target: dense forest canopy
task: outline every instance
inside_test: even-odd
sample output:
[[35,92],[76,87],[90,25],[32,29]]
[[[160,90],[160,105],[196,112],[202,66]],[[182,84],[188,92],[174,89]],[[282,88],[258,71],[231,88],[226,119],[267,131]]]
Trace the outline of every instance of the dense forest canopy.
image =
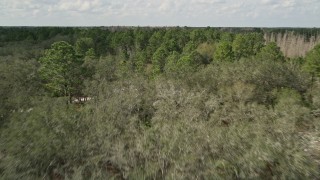
[[[320,39],[320,29],[288,28],[240,28],[144,27],[0,27],[0,178],[5,179],[217,179],[314,179],[319,178],[320,156]],[[292,51],[302,50],[296,57]]]

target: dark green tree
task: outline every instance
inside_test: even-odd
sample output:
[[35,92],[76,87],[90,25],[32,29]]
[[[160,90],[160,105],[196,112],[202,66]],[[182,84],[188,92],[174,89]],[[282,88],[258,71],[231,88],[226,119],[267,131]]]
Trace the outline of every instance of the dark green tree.
[[147,53],[149,57],[153,57],[152,56],[155,52],[161,45],[163,41],[163,39],[164,33],[162,31],[158,30],[154,32],[152,36],[151,36],[149,40],[149,44],[147,48]]
[[232,49],[232,45],[231,43],[226,41],[223,41],[219,43],[217,47],[215,52],[214,53],[214,58],[212,58],[216,61],[233,61],[234,59],[234,55]]
[[196,44],[197,45],[201,43],[206,41],[206,37],[203,30],[199,29],[197,29],[193,30],[190,34],[190,40]]
[[85,56],[87,51],[91,48],[95,47],[94,46],[94,43],[92,38],[80,38],[80,40],[79,38],[75,44],[75,50],[77,55],[81,56]]
[[260,50],[262,51],[257,54],[257,58],[263,60],[269,60],[282,61],[284,60],[284,56],[280,49],[275,42],[271,42],[269,43]]
[[245,35],[241,34],[237,34],[232,44],[232,49],[234,53],[236,59],[240,59],[242,57],[248,57],[250,55],[251,51],[251,49],[249,43],[245,37]]
[[166,57],[168,56],[169,52],[166,47],[167,46],[160,46],[153,55],[152,60],[153,69],[152,72],[153,70],[153,75],[157,75],[163,72],[166,61]]
[[111,46],[117,54],[118,52],[126,54],[126,56],[130,54],[132,49],[134,48],[134,42],[133,31],[131,30],[126,30],[122,31],[118,31],[114,33],[111,37]]
[[232,43],[234,38],[234,34],[229,33],[227,32],[223,32],[220,36],[220,41],[223,42],[224,41]]
[[95,73],[96,66],[98,62],[98,58],[96,56],[95,52],[93,48],[90,48],[85,54],[84,61],[82,65],[83,68],[82,71],[83,76],[87,79],[88,77],[88,79],[92,78],[92,77]]
[[214,43],[218,41],[220,37],[220,33],[216,30],[211,28],[206,28],[205,33],[204,31],[207,41],[207,42],[212,43]]
[[304,69],[309,72],[314,76],[320,77],[320,44],[316,45],[311,51],[307,53],[305,60],[306,60],[305,62]]
[[166,74],[172,77],[184,77],[187,73],[191,73],[197,71],[199,66],[202,64],[203,64],[203,60],[204,58],[196,51],[194,51],[188,54],[182,54],[180,57],[179,53],[175,52],[168,56],[166,64],[164,69]]
[[238,59],[242,58],[243,57],[248,57],[256,55],[260,50],[263,47],[264,41],[262,34],[256,33],[251,33],[247,34],[237,34],[232,44],[232,49],[234,53],[235,58]]
[[194,51],[197,47],[195,43],[191,41],[190,41],[184,46],[182,54],[188,54]]
[[136,53],[134,62],[135,66],[135,70],[140,73],[144,73],[146,65],[147,65],[147,55],[145,51],[140,51]]
[[71,97],[80,93],[81,91],[82,78],[81,77],[81,68],[82,60],[77,58],[76,57],[74,48],[68,43],[64,41],[53,43],[50,49],[46,50],[44,56],[40,58],[40,65],[39,72],[42,79],[46,88],[55,96],[68,96],[71,101]]
[[142,28],[138,27],[139,28],[135,29],[134,34],[134,39],[135,49],[138,50],[142,50],[146,49],[146,48],[148,45],[148,41],[151,35],[150,31],[143,30]]

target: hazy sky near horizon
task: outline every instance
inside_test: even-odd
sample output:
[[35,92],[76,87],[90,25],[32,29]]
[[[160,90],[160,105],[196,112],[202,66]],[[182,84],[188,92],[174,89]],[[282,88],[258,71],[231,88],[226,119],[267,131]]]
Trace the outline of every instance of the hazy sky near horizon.
[[203,26],[222,27],[226,26],[233,27],[320,27],[320,0],[0,0],[0,26],[119,26]]

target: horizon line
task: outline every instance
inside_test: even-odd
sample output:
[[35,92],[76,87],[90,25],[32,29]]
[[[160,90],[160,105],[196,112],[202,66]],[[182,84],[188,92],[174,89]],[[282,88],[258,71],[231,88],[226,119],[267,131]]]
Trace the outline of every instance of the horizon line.
[[294,28],[316,29],[319,28],[320,30],[320,25],[319,27],[297,26],[183,26],[179,25],[175,26],[171,25],[167,25],[161,26],[162,25],[157,26],[151,25],[142,25],[144,26],[136,25],[108,25],[110,26],[104,25],[96,25],[92,26],[88,25],[77,26],[53,25],[8,25],[0,25],[0,27],[54,27],[73,28],[87,28],[108,27],[119,27],[136,28],[140,27],[141,28],[289,28],[287,29]]

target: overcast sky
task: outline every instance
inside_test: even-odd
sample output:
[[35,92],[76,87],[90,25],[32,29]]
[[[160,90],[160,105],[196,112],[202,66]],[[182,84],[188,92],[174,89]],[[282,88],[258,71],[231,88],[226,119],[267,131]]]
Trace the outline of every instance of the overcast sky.
[[222,27],[226,26],[237,27],[320,27],[320,0],[0,0],[0,26],[119,26],[201,26]]

